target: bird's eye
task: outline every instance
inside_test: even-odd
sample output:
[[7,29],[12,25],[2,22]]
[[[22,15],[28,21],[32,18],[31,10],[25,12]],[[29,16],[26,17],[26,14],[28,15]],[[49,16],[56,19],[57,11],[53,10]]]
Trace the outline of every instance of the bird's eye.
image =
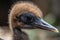
[[24,22],[25,24],[29,24],[33,22],[34,20],[34,16],[31,14],[23,14],[18,17],[18,18],[20,22]]
[[22,21],[27,24],[28,24],[32,23],[34,19],[32,15],[23,15],[25,16],[21,16],[21,20],[22,18],[21,22]]

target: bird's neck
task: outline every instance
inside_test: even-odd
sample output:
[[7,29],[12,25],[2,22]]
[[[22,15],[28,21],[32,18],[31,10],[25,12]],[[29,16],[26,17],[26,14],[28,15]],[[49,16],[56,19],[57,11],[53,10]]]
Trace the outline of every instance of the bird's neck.
[[16,27],[13,29],[14,33],[13,40],[28,40],[28,35],[22,31],[22,30]]

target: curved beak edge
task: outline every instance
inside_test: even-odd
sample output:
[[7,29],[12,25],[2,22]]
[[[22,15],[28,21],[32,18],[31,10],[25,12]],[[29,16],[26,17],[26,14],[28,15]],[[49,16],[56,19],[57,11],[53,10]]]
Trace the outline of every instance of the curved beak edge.
[[55,27],[45,21],[41,18],[42,19],[38,19],[35,23],[35,25],[38,25],[37,29],[38,28],[45,30],[48,30],[54,32],[59,33],[59,30]]

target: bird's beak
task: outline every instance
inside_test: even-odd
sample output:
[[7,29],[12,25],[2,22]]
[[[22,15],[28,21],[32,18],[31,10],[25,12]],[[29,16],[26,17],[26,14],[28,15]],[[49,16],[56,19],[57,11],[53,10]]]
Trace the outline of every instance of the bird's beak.
[[41,29],[48,30],[53,32],[57,32],[58,33],[59,32],[58,29],[48,23],[41,18],[41,19],[38,18],[34,23],[36,27]]

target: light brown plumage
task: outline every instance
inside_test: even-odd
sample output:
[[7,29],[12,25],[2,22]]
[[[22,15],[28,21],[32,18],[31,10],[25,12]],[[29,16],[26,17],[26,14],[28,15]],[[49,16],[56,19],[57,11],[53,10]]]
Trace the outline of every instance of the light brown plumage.
[[[9,23],[9,27],[5,27],[5,26],[0,28],[1,30],[0,34],[0,38],[4,40],[13,40],[13,27],[15,27],[17,25],[16,19],[17,21],[16,16],[22,15],[20,14],[23,12],[31,12],[35,15],[39,17],[42,17],[42,13],[40,9],[35,5],[33,3],[27,2],[17,2],[16,4],[15,2],[15,6],[14,4],[10,11],[10,14],[8,15],[9,19],[8,17]],[[23,25],[20,25],[20,23],[17,24],[21,26],[23,27]]]
[[[14,20],[18,20],[16,18],[16,16],[18,16],[25,12],[30,12],[34,14],[35,16],[39,17],[43,17],[41,10],[35,5],[33,3],[27,2],[18,2],[14,5],[13,6],[10,12],[9,17],[9,22],[10,26],[11,30],[13,29],[11,27],[15,27],[17,24],[17,22]],[[23,27],[24,23],[23,26],[22,23],[18,23],[18,26],[19,25]],[[20,24],[21,24],[21,25],[20,25]]]

